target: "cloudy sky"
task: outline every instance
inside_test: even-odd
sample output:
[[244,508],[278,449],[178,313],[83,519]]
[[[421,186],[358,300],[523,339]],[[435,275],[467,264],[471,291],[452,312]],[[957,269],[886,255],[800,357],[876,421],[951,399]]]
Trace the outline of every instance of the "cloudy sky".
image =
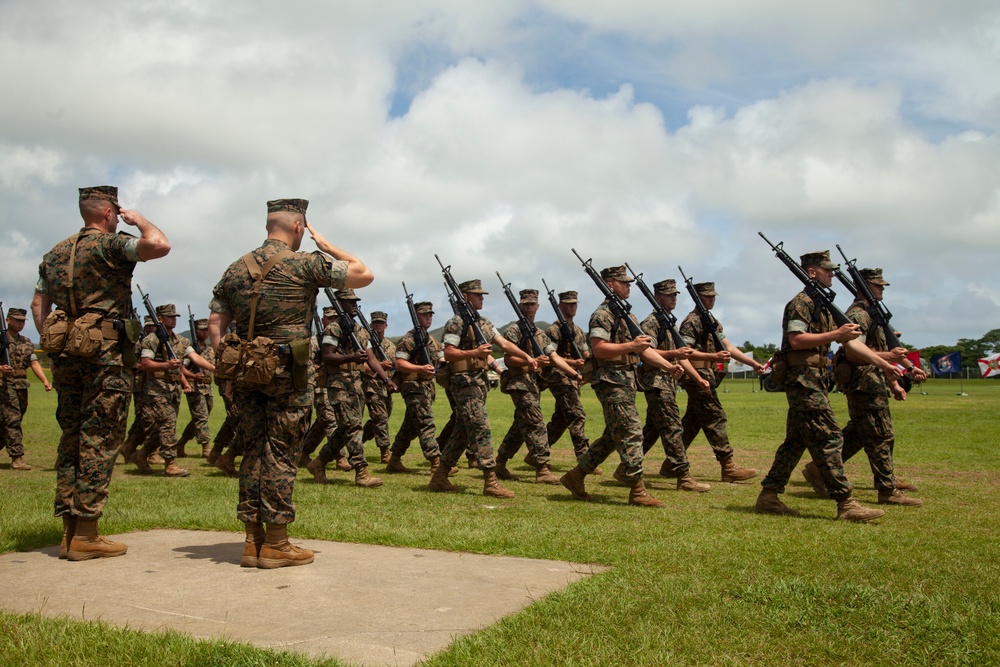
[[[391,336],[409,329],[401,284],[438,305],[438,325],[447,309],[436,252],[460,280],[479,276],[491,291],[485,313],[498,324],[511,320],[495,271],[514,286],[580,290],[580,324],[600,299],[569,249],[575,248],[598,268],[627,261],[651,283],[684,271],[697,281],[714,280],[720,293],[716,312],[733,341],[778,342],[782,307],[799,286],[756,234],[761,231],[794,255],[839,244],[863,266],[882,266],[892,284],[885,296],[904,341],[922,346],[978,337],[1000,325],[1000,141],[1000,6],[993,0],[834,1],[642,0],[550,0],[471,3],[449,0],[206,3],[185,0],[92,3],[8,0],[0,2],[0,244],[0,298],[5,308],[29,304],[41,255],[79,227],[77,187],[116,183],[124,206],[137,209],[165,231],[174,248],[166,258],[137,267],[135,280],[159,302],[187,303],[205,317],[212,287],[228,264],[262,241],[266,199],[307,197],[310,221],[333,241],[369,263],[377,280],[362,292],[362,309],[389,311]],[[648,311],[637,292],[632,300],[640,317]]]

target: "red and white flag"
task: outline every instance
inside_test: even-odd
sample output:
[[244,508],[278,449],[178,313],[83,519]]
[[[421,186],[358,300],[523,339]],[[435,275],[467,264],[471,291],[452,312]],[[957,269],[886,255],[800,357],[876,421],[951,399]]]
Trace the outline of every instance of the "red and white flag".
[[1000,375],[1000,353],[988,357],[977,360],[984,379],[987,378]]

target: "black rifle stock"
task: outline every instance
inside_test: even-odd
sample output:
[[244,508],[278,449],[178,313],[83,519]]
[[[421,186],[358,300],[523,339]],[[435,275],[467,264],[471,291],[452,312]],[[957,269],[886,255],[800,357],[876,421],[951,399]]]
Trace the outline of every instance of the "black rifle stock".
[[203,350],[201,345],[197,338],[195,320],[191,310],[190,303],[187,307],[189,314],[189,325],[192,343],[193,348],[197,354],[201,355]]
[[422,357],[425,365],[437,366],[432,360],[428,350],[429,340],[429,336],[420,323],[413,300],[413,295],[408,292],[404,281],[402,284],[409,314],[413,325],[413,333],[416,356],[418,360]]
[[656,316],[660,324],[660,334],[661,340],[657,340],[657,348],[663,342],[662,338],[665,332],[669,332],[674,342],[675,348],[685,347],[686,344],[679,332],[677,328],[677,321],[675,316],[660,305],[655,296],[642,279],[642,274],[636,274],[626,261],[625,266],[634,277],[636,284],[640,291],[651,305]]
[[759,236],[771,247],[777,257],[800,281],[805,287],[804,291],[820,308],[824,308],[830,313],[838,327],[848,324],[853,324],[850,320],[834,303],[836,295],[830,288],[823,285],[809,276],[807,272],[789,256],[783,248],[783,241],[776,245],[771,243],[762,233],[758,232]]
[[2,302],[0,302],[0,365],[11,366],[11,360],[9,350],[11,343],[5,316],[3,311]]
[[478,313],[474,310],[469,302],[465,299],[451,273],[450,265],[446,268],[435,253],[435,258],[441,267],[445,281],[445,285],[449,295],[449,301],[455,313],[461,317],[465,326],[472,328],[474,338],[477,346],[489,344],[479,324]]
[[540,357],[544,354],[540,347],[535,334],[536,328],[521,311],[518,300],[514,297],[510,287],[510,283],[505,283],[497,271],[496,274],[501,283],[504,293],[515,312],[522,339],[519,345],[523,349],[524,341],[528,341],[529,349],[525,352],[530,352],[532,357]]
[[575,249],[571,249],[573,253],[581,263],[585,271],[607,300],[608,306],[615,318],[625,322],[632,339],[645,335],[636,322],[629,316],[631,308],[629,302],[615,294],[596,270],[592,267],[592,259],[583,260]]
[[559,306],[553,291],[547,285],[543,278],[543,285],[547,293],[548,299],[557,317],[559,325],[562,340],[566,342],[572,359],[583,359],[583,356],[576,343],[574,330],[566,319]]
[[364,351],[355,333],[355,323],[353,318],[347,313],[339,302],[331,288],[326,287],[324,291],[327,297],[330,301],[336,312],[342,329],[342,335],[347,336],[353,351],[357,352]]
[[144,306],[147,312],[152,319],[155,326],[155,333],[161,344],[165,349],[165,354],[169,360],[175,360],[178,358],[170,343],[170,334],[157,315],[148,294],[144,293],[137,283],[136,288],[140,293]]

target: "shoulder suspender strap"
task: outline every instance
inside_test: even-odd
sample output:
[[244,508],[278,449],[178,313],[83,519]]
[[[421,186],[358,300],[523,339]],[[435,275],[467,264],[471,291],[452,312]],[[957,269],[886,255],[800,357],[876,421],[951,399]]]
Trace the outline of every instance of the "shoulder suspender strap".
[[266,276],[276,264],[284,258],[290,257],[295,253],[287,248],[278,252],[274,255],[264,264],[263,268],[259,265],[251,253],[248,253],[242,258],[250,274],[254,281],[253,291],[254,295],[251,301],[251,309],[248,333],[248,340],[253,340],[256,311],[261,295],[261,289],[263,281]]

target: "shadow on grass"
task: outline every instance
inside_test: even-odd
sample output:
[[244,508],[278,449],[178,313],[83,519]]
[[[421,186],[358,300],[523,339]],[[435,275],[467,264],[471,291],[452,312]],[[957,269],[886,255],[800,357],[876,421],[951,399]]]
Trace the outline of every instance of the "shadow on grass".
[[14,551],[20,552],[38,549],[54,558],[58,558],[59,544],[62,538],[62,520],[57,518],[53,520],[51,529],[36,530],[32,531],[25,530],[11,531],[11,542]]

